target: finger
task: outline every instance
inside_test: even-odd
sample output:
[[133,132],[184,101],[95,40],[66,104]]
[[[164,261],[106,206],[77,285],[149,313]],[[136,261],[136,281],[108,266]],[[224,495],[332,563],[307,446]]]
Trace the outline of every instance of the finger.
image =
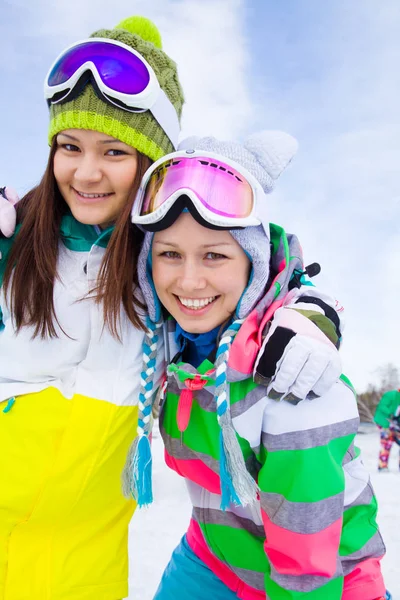
[[309,393],[313,390],[315,394],[314,388],[329,364],[330,356],[324,353],[320,353],[312,352],[309,356],[297,378],[290,389],[290,392],[295,396],[302,399],[306,398]]
[[297,338],[293,338],[286,348],[282,357],[277,365],[277,369],[271,381],[271,387],[278,392],[283,394],[289,391],[298,377],[308,359],[309,353],[309,348],[305,345]]
[[339,355],[332,357],[332,358],[324,371],[318,380],[314,385],[312,390],[316,396],[321,396],[328,392],[331,387],[337,382],[340,377],[342,371],[342,367]]
[[20,199],[15,189],[10,186],[6,186],[4,189],[5,196],[8,201],[13,205],[14,205],[19,202]]

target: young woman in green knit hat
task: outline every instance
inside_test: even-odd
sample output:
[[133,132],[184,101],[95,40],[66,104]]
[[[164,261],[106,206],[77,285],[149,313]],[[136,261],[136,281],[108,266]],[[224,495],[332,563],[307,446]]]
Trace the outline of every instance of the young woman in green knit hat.
[[[175,63],[162,51],[160,36],[155,26],[144,18],[130,18],[111,30],[102,30],[64,50],[51,67],[45,81],[45,95],[50,109],[49,160],[41,182],[18,203],[15,234],[12,195],[7,188],[1,189],[0,224],[4,236],[0,240],[0,598],[16,599],[115,600],[128,596],[128,525],[136,503],[122,495],[121,475],[138,427],[138,398],[141,382],[141,359],[145,325],[142,299],[136,291],[137,259],[142,236],[130,223],[129,214],[141,178],[148,165],[176,148],[183,98]],[[156,387],[162,367],[152,361],[147,368],[153,370]]]

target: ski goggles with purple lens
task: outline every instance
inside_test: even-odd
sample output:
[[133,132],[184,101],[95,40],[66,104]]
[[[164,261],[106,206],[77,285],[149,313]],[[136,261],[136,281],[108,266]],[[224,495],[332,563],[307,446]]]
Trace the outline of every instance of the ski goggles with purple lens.
[[245,169],[240,165],[219,155],[202,151],[186,150],[170,154],[154,163],[144,174],[132,211],[132,222],[145,230],[155,231],[167,227],[172,223],[167,214],[172,213],[183,197],[189,198],[197,212],[204,221],[214,227],[229,228],[255,226],[262,222],[256,215],[257,204],[264,196],[264,192],[258,181]]
[[53,63],[46,77],[44,88],[45,97],[49,105],[68,101],[80,94],[84,86],[90,81],[97,93],[106,102],[129,112],[143,112],[149,110],[168,136],[175,148],[180,130],[178,117],[174,107],[161,87],[152,68],[140,54],[129,46],[121,42],[104,38],[90,38],[76,43],[64,50]]

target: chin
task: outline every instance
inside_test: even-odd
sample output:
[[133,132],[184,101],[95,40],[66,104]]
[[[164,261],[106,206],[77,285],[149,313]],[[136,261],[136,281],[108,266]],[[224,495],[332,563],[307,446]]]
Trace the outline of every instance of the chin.
[[217,327],[218,325],[223,323],[223,321],[219,322],[221,323],[215,322],[210,322],[202,324],[197,321],[196,323],[190,322],[183,322],[181,321],[180,325],[186,332],[194,334],[201,334],[206,333]]
[[75,219],[79,222],[86,225],[97,225],[101,226],[104,221],[104,215],[100,215],[96,213],[91,212],[89,213],[85,211],[77,210],[71,210],[72,213]]

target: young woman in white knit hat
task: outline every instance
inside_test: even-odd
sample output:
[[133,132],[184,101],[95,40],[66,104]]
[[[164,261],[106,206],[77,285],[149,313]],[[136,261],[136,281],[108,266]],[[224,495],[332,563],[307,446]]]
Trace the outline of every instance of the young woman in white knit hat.
[[[356,396],[349,380],[341,374],[336,349],[340,340],[340,320],[331,302],[311,285],[306,275],[319,269],[304,266],[299,240],[268,220],[268,194],[297,147],[292,137],[278,132],[264,132],[248,138],[244,145],[209,138],[186,140],[183,149],[156,162],[145,174],[132,212],[132,220],[146,233],[139,259],[139,280],[149,313],[148,323],[160,337],[163,329],[168,372],[163,389],[160,422],[167,465],[185,478],[193,508],[192,519],[163,576],[154,600],[240,599],[245,600],[383,600],[385,590],[379,562],[385,550],[376,522],[376,500],[354,440],[359,424]],[[144,494],[151,479],[145,462],[136,461],[136,476]],[[144,388],[151,383],[152,374],[145,369],[158,347],[144,343]],[[147,410],[146,397],[141,397],[140,409]]]

